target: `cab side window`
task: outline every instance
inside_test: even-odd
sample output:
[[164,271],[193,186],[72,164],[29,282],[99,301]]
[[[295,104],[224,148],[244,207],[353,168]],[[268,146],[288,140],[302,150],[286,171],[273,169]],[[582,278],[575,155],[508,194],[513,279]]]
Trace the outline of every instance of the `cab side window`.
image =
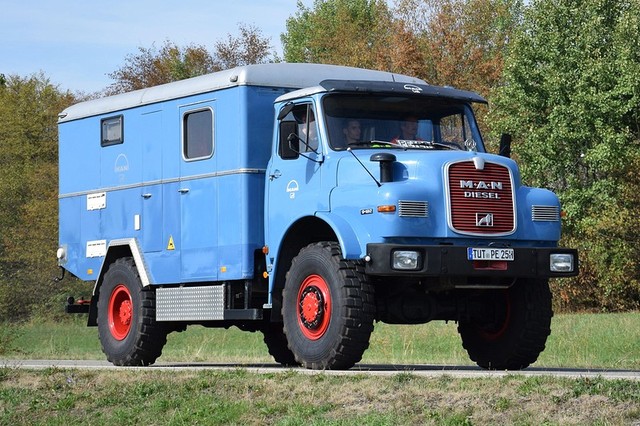
[[280,146],[279,153],[282,158],[289,159],[297,158],[299,154],[309,153],[317,151],[319,146],[317,122],[315,113],[311,104],[301,104],[292,107],[280,121]]

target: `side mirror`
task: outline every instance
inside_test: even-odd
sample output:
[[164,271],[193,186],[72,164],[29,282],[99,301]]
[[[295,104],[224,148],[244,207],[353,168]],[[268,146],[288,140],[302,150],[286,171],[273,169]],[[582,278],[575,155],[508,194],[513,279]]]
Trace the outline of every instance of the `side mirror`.
[[298,151],[293,148],[292,145],[293,143],[298,141],[297,132],[297,123],[294,121],[281,121],[279,127],[279,153],[282,159],[293,159],[298,158]]
[[511,135],[507,133],[503,133],[501,136],[500,140],[499,155],[509,158],[511,157],[511,145],[512,137]]

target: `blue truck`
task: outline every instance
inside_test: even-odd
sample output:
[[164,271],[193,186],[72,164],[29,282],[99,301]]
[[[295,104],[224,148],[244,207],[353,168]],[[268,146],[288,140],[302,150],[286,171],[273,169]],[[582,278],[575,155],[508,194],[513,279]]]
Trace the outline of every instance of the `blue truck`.
[[94,286],[90,299],[67,300],[67,312],[88,312],[88,326],[96,326],[106,358],[115,365],[150,365],[160,356],[168,334],[194,324],[261,332],[270,354],[280,364],[315,369],[348,369],[362,359],[376,321],[394,324],[420,324],[435,320],[455,321],[464,347],[473,361],[487,369],[522,369],[536,361],[550,333],[552,306],[548,279],[578,274],[577,251],[559,247],[561,216],[559,200],[551,191],[523,186],[516,163],[510,158],[510,138],[505,135],[499,156],[487,152],[471,106],[487,102],[477,93],[430,85],[419,79],[394,73],[330,65],[278,63],[245,66],[177,82],[76,104],[59,114],[59,246],[56,259],[62,269]]

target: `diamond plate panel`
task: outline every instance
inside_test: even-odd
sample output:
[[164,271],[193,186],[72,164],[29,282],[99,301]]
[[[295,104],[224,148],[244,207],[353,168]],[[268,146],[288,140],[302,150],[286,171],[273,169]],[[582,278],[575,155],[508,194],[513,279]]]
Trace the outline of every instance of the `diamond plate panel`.
[[195,321],[224,320],[225,293],[223,284],[215,286],[184,287],[166,288],[158,288],[156,291],[156,321]]

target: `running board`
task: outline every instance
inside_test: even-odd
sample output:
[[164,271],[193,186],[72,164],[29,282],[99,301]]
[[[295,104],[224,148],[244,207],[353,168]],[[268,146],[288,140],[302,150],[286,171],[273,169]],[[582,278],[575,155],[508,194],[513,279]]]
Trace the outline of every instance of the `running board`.
[[225,285],[212,285],[210,286],[200,286],[156,288],[156,321],[160,322],[179,321],[193,322],[208,321],[239,320],[257,320],[262,319],[262,309],[225,309]]

